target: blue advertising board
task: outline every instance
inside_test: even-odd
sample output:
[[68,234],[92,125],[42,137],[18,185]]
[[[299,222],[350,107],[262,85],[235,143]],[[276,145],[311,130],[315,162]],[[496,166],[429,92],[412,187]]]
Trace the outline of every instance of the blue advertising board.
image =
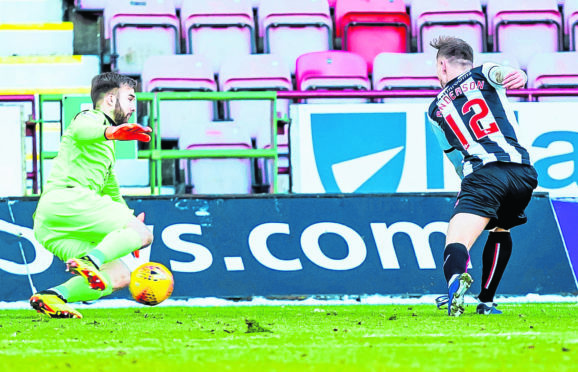
[[[446,289],[442,267],[442,259],[447,222],[452,210],[455,194],[399,194],[364,195],[280,195],[236,197],[176,198],[161,197],[127,198],[128,203],[137,213],[146,212],[147,223],[153,230],[155,239],[151,247],[142,251],[140,260],[160,262],[170,268],[175,278],[174,298],[215,297],[230,298],[260,296],[315,295],[418,295],[444,293]],[[498,292],[510,295],[577,293],[576,281],[549,198],[543,194],[536,194],[527,211],[529,223],[513,230],[514,247],[510,263]],[[62,263],[41,247],[32,236],[32,215],[37,201],[33,199],[1,199],[0,204],[0,283],[0,301],[25,300],[31,291],[27,275],[28,271],[36,288],[40,290],[59,284],[69,278]],[[470,271],[476,281],[472,288],[472,293],[479,291],[484,235],[472,249]],[[129,298],[128,290],[123,290],[111,295],[118,298]],[[21,248],[28,263],[24,265]]]
[[[312,104],[291,106],[291,124],[290,128],[292,191],[298,193],[451,192],[459,191],[460,182],[450,162],[445,158],[431,129],[427,116],[428,103],[388,103],[382,104]],[[539,176],[538,190],[559,197],[576,197],[578,193],[578,134],[575,123],[575,104],[568,102],[517,102],[512,104],[519,122],[518,139],[528,150]]]

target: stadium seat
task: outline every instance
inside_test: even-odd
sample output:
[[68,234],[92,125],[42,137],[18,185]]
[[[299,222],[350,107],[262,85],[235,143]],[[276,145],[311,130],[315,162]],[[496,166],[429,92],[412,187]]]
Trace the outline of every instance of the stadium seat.
[[218,73],[221,63],[228,59],[232,59],[255,52],[255,28],[251,0],[184,0],[181,11],[182,35],[185,41],[187,53],[201,55],[211,61],[214,74]]
[[[171,56],[156,56],[150,57],[144,62],[142,77],[143,91],[148,92],[171,91],[195,91],[200,92],[217,91],[217,86],[210,63],[205,59],[199,56],[187,55],[175,55]],[[213,120],[214,110],[214,101],[188,100],[161,100],[158,114],[160,119],[161,139],[179,139],[182,133],[201,122],[209,122]]]
[[110,41],[111,64],[113,69],[121,73],[131,75],[140,75],[144,61],[150,56],[157,55],[167,55],[178,54],[180,49],[179,24],[173,0],[156,1],[152,0],[116,0],[107,2],[104,12],[104,38]]
[[[219,77],[220,86],[223,91],[278,90],[293,90],[290,69],[280,57],[269,54],[252,55],[233,61],[229,61],[223,65]],[[257,148],[271,148],[272,144],[271,130],[272,118],[272,109],[270,101],[228,101],[228,111],[230,118],[246,130]],[[279,158],[279,172],[287,172],[289,165],[288,157],[288,124],[276,129]],[[276,116],[288,118],[289,114],[289,100],[277,100]],[[266,177],[273,172],[269,171],[263,178],[263,184],[270,184],[270,180]],[[264,162],[260,161],[261,170],[264,170]]]
[[311,52],[328,50],[332,49],[332,43],[333,27],[327,0],[261,0],[258,10],[259,26],[259,35],[263,38],[264,52],[274,54],[283,59],[290,68],[293,74],[295,70],[295,62],[300,55]]
[[568,36],[570,50],[577,51],[577,46],[576,39],[578,32],[578,0],[565,0],[563,11],[564,12],[565,26],[565,32]]
[[532,55],[542,52],[553,52],[561,50],[562,38],[562,24],[561,17],[556,0],[488,0],[487,10],[488,22],[488,33],[493,41],[493,50],[497,52],[510,52],[516,56],[522,68],[525,69]]
[[[249,159],[183,159],[181,163],[184,168],[186,186],[192,186],[193,194],[242,194],[251,193],[252,180],[251,171],[251,164]],[[179,148],[192,150],[252,149],[250,139],[240,126],[233,122],[205,122],[192,126],[179,140]]]
[[411,14],[412,34],[416,36],[418,52],[425,52],[435,50],[429,44],[431,40],[441,35],[456,36],[468,42],[473,47],[474,51],[481,52],[485,51],[486,40],[485,39],[486,19],[479,0],[413,0],[411,6]]
[[[312,90],[371,90],[371,85],[367,73],[367,65],[364,59],[360,56],[354,53],[345,51],[326,51],[324,52],[315,52],[302,55],[297,59],[296,68],[296,76],[297,90],[303,91]],[[347,98],[330,100],[324,99],[309,99],[305,102],[314,103],[324,102],[337,103],[345,101],[350,102],[369,102],[365,99],[352,99]]]
[[354,52],[362,56],[367,63],[368,71],[372,72],[372,64],[377,54],[384,52],[406,52],[410,50],[410,19],[403,0],[338,0],[335,8],[336,30],[336,36],[342,38],[342,49]]
[[35,56],[26,57],[20,56],[0,57],[0,94],[37,94],[81,93],[85,94],[90,92],[92,78],[100,72],[100,59],[96,56],[47,56],[43,57]]
[[75,0],[75,6],[79,11],[96,12],[101,12],[104,10],[107,0]]
[[[373,90],[380,90],[403,89],[441,89],[436,72],[436,65],[435,54],[429,53],[413,53],[409,54],[395,53],[380,53],[375,59],[373,73]],[[382,102],[430,102],[433,98],[403,98],[384,98]]]
[[0,56],[39,56],[62,55],[73,55],[73,24],[70,22],[62,22],[60,23],[28,24],[0,24]]
[[0,0],[0,24],[33,24],[60,23],[63,19],[63,11],[62,0]]
[[[293,90],[290,69],[280,57],[274,55],[265,54],[245,56],[236,60],[231,60],[224,63],[219,74],[219,82],[222,91],[234,91]],[[241,126],[245,127],[249,135],[256,140],[257,148],[263,148],[271,143],[271,137],[272,109],[270,101],[229,101],[229,117]],[[287,100],[277,101],[277,117],[288,117],[289,104]]]
[[[545,53],[537,54],[531,59],[527,69],[528,75],[528,88],[576,88],[578,85],[578,52],[558,52],[554,53]],[[578,96],[566,96],[562,97],[543,96],[538,98],[538,101],[578,101]]]

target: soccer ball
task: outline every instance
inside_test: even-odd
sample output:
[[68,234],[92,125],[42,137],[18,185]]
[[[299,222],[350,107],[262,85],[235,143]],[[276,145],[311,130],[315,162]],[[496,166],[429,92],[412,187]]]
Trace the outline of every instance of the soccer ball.
[[159,263],[153,262],[148,262],[135,269],[132,273],[129,288],[133,298],[138,302],[146,305],[153,306],[158,304],[169,298],[172,293],[174,285],[173,275],[166,267]]

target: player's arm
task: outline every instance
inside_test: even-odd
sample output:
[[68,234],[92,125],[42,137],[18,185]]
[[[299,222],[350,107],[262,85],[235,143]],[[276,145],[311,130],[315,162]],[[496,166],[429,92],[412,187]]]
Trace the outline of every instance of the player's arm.
[[70,126],[69,130],[72,137],[78,141],[85,142],[94,142],[110,140],[137,140],[146,142],[150,142],[150,133],[152,129],[148,127],[144,127],[135,123],[127,123],[116,126],[109,126],[102,115],[93,111],[83,111],[75,117]]
[[83,111],[76,116],[71,123],[67,131],[75,140],[83,142],[94,142],[105,141],[107,140],[104,135],[107,125],[103,115],[93,111]]
[[460,178],[463,178],[463,156],[460,151],[459,151],[449,144],[445,135],[445,134],[440,126],[428,116],[430,127],[435,135],[439,145],[442,150],[451,162]]
[[110,169],[108,177],[103,187],[102,192],[103,195],[109,195],[113,201],[126,205],[126,203],[120,192],[119,186],[114,169]]
[[506,89],[519,89],[524,87],[527,81],[527,76],[525,72],[519,69],[516,69],[512,67],[489,63],[485,63],[483,67],[482,71],[490,83],[495,87],[502,87]]

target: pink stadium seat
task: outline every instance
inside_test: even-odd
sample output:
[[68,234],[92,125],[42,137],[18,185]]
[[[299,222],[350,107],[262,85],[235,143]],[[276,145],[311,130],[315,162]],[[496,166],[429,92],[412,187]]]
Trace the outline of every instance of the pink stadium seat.
[[154,0],[115,0],[108,2],[104,10],[104,30],[105,38],[110,41],[111,61],[113,69],[125,74],[134,75],[140,75],[144,61],[151,55],[166,55],[177,54],[180,48],[179,31],[179,24],[173,0],[158,1]]
[[474,50],[478,52],[484,52],[486,43],[485,36],[486,22],[485,17],[479,0],[413,0],[411,7],[412,32],[417,38],[417,47],[419,52],[429,51],[434,49],[428,44],[431,40],[441,35],[456,36],[470,43]]
[[[217,91],[217,85],[210,64],[203,57],[188,55],[175,55],[173,56],[157,56],[151,57],[145,61],[142,74],[143,91],[148,92],[171,91]],[[186,101],[176,100],[161,100],[159,110],[161,138],[166,139],[178,139],[185,132],[200,122],[209,122],[213,120],[214,114],[214,103],[210,101],[190,100]]]
[[274,54],[283,59],[290,68],[292,73],[295,71],[295,61],[301,54],[332,49],[332,23],[327,0],[261,0],[258,10],[259,20],[259,33],[263,40],[265,53]]
[[338,0],[335,8],[336,30],[336,36],[342,38],[342,49],[357,53],[365,59],[370,73],[372,69],[372,64],[376,55],[383,52],[409,52],[410,28],[410,19],[403,0]]
[[576,38],[578,35],[578,0],[566,0],[563,9],[564,13],[565,25],[565,32],[569,38],[569,46],[570,50],[577,51],[577,45]]
[[[219,82],[222,91],[232,91],[293,90],[290,69],[279,56],[265,54],[263,55],[250,55],[235,60],[231,60],[224,63],[219,74]],[[249,135],[257,140],[257,148],[263,148],[271,143],[271,135],[272,109],[270,101],[229,101],[229,116],[240,125],[246,128]],[[277,101],[276,115],[280,117],[288,117],[288,100]]]
[[[274,90],[293,90],[290,70],[283,60],[275,55],[264,54],[262,55],[250,55],[237,60],[224,63],[219,74],[219,80],[222,91]],[[271,148],[272,144],[271,138],[272,109],[270,101],[229,101],[228,108],[231,119],[246,129],[257,148]],[[283,127],[277,129],[277,143],[279,156],[279,166],[280,172],[286,172],[288,168],[288,124]],[[289,100],[277,100],[276,115],[280,117],[289,117]],[[263,181],[270,184],[270,180],[266,179]],[[261,160],[261,169],[265,169]]]
[[181,12],[182,30],[182,36],[185,41],[187,53],[203,56],[213,62],[213,73],[218,73],[221,63],[226,60],[255,52],[255,30],[251,0],[183,0]]
[[516,56],[524,70],[533,54],[543,52],[553,52],[561,50],[562,34],[562,21],[556,0],[488,0],[487,13],[489,26],[487,30],[493,41],[493,50],[500,52],[511,52]]
[[[436,73],[435,55],[430,53],[413,53],[409,54],[393,53],[381,53],[375,59],[373,73],[373,90],[379,90],[402,89],[440,89],[440,85]],[[384,102],[390,101],[401,102],[431,102],[432,98],[384,98]]]
[[[557,52],[555,53],[546,53],[536,54],[530,61],[528,65],[528,88],[576,88],[578,85],[578,52]],[[574,101],[578,101],[578,96],[569,96],[565,97],[539,97],[538,101],[566,101],[570,100]]]
[[493,52],[488,52],[484,53],[474,53],[474,66],[478,66],[484,64],[482,63],[491,62],[496,63],[501,65],[508,66],[519,69],[520,65],[516,58],[513,54],[509,53]]
[[[183,159],[181,163],[185,171],[185,181],[187,185],[192,185],[192,192],[196,194],[242,194],[251,193],[252,178],[251,173],[251,164],[249,159]],[[251,149],[251,143],[249,138],[239,126],[231,122],[205,122],[191,127],[179,140],[179,148],[191,150]]]
[[[83,11],[97,12],[101,12],[103,11],[108,0],[75,0],[75,5],[76,9]],[[181,9],[182,4],[183,0],[174,0],[174,4],[177,9]]]
[[103,11],[105,7],[107,0],[75,0],[75,5],[77,9],[84,11]]
[[[327,51],[325,52],[314,52],[303,55],[298,58],[296,66],[296,72],[297,90],[305,91],[308,90],[371,90],[371,84],[367,75],[367,65],[364,59],[360,56],[354,53],[345,51]],[[328,100],[318,99],[311,99],[306,102],[340,102],[344,100],[351,102],[367,102],[367,100],[351,99]]]

